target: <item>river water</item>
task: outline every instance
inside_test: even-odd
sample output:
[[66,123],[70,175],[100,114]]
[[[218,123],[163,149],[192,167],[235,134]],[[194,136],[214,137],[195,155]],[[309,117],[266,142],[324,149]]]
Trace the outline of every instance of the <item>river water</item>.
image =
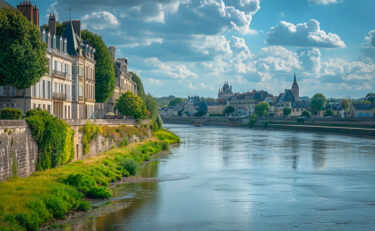
[[364,138],[339,135],[287,131],[255,130],[243,128],[217,127],[195,127],[184,125],[165,125],[172,131],[179,135],[183,143],[171,150],[171,154],[162,156],[159,162],[153,162],[143,169],[142,175],[156,177],[160,182],[120,185],[114,189],[114,197],[117,203],[133,202],[130,207],[104,216],[95,217],[81,226],[80,230],[236,230],[375,230],[375,140],[371,138]]

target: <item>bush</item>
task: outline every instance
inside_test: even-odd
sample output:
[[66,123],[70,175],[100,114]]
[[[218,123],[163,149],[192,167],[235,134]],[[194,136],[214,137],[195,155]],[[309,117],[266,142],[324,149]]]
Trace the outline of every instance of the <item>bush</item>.
[[297,119],[297,123],[304,123],[305,119],[305,117],[298,117]]
[[133,159],[124,159],[121,163],[121,167],[122,167],[127,171],[128,171],[130,175],[135,175],[137,171],[138,165],[138,163]]
[[124,137],[120,144],[121,147],[127,146],[129,143],[129,139],[126,137]]
[[82,200],[79,204],[78,209],[80,211],[88,211],[91,207],[90,203],[87,201],[86,200]]
[[103,129],[100,126],[89,123],[86,123],[84,127],[80,130],[82,133],[82,140],[83,154],[85,154],[89,153],[90,149],[90,144],[92,140],[96,139],[98,135],[103,133]]
[[94,178],[83,174],[80,173],[76,174],[71,174],[62,182],[69,185],[70,185],[74,187],[79,191],[85,194],[92,188],[96,187],[97,186],[96,182]]
[[325,111],[324,116],[333,116],[334,114],[333,110],[329,109]]
[[0,119],[3,120],[18,120],[22,119],[22,111],[18,109],[9,108],[5,108],[0,111]]
[[308,111],[303,111],[301,115],[302,116],[306,117],[307,118],[311,118],[311,113]]
[[251,127],[253,127],[255,124],[257,120],[257,114],[252,114],[249,119],[248,125]]
[[38,231],[39,229],[39,225],[37,220],[36,217],[32,216],[28,214],[23,213],[21,214],[17,214],[15,218],[18,223],[23,227],[25,227],[27,231]]
[[26,117],[29,117],[35,115],[46,117],[51,115],[47,110],[43,110],[39,108],[35,109],[32,109],[27,111],[26,113]]
[[65,215],[67,214],[68,210],[66,203],[61,198],[54,195],[49,194],[49,195],[44,196],[43,201],[45,204],[50,213],[52,214],[54,218],[60,219],[64,219]]
[[164,141],[162,142],[161,143],[162,149],[163,151],[167,151],[169,149],[169,145],[168,142]]
[[103,186],[97,186],[93,188],[92,188],[88,191],[86,195],[88,198],[99,199],[107,199],[111,197],[112,196],[112,192],[107,188]]

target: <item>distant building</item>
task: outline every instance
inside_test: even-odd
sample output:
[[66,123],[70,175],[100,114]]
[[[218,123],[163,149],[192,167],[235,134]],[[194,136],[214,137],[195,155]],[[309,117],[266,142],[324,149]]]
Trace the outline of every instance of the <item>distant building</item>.
[[233,87],[229,85],[226,81],[221,89],[219,89],[218,98],[220,100],[226,100],[232,96],[233,96],[232,88]]
[[375,107],[373,104],[363,103],[352,103],[351,105],[350,112],[351,116],[355,118],[374,118],[375,108]]
[[294,96],[295,101],[299,101],[299,88],[298,84],[296,80],[296,75],[294,72],[294,79],[293,84],[291,88],[291,90]]

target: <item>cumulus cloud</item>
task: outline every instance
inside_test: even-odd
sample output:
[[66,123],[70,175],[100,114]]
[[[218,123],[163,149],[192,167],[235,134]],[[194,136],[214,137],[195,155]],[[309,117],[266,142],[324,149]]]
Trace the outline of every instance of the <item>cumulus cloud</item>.
[[150,58],[146,60],[146,64],[147,63],[157,68],[152,71],[157,72],[168,76],[174,79],[179,79],[183,80],[189,78],[196,78],[199,76],[186,67],[186,65],[182,64],[168,63],[162,62],[156,58]]
[[317,48],[303,48],[298,50],[297,51],[298,55],[300,60],[303,67],[304,72],[308,74],[315,74],[320,72],[321,68],[321,53],[319,49]]
[[308,0],[308,2],[313,2],[311,3],[326,5],[330,4],[334,4],[342,2],[343,1],[337,0]]
[[367,35],[366,39],[369,43],[371,46],[375,47],[375,30],[372,30],[368,32],[368,37]]
[[114,15],[109,12],[105,11],[96,11],[89,14],[84,15],[81,19],[83,23],[82,26],[85,28],[91,28],[95,30],[100,30],[112,28],[116,28],[120,26],[120,24],[118,20]]
[[271,45],[295,46],[298,47],[312,47],[333,48],[338,47],[342,48],[345,47],[345,44],[340,38],[337,34],[331,33],[327,33],[320,29],[320,24],[317,20],[311,19],[308,22],[295,25],[289,22],[281,21],[267,33],[267,43]]

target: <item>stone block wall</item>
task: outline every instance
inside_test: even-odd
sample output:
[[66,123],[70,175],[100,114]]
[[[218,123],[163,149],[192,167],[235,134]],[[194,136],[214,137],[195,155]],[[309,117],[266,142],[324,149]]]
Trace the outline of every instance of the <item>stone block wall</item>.
[[[16,174],[19,177],[26,177],[31,175],[36,170],[36,166],[38,155],[38,148],[36,143],[33,139],[29,128],[27,124],[24,120],[0,120],[0,181],[6,180]],[[79,130],[90,120],[68,120],[67,122],[75,132],[74,142],[75,152],[74,161],[81,160],[85,158],[91,157],[117,146],[117,144],[112,140],[100,135],[94,140],[90,141],[90,152],[84,155],[83,156],[82,139],[82,134]],[[134,120],[98,120],[89,122],[99,125],[117,126],[123,124],[130,126],[134,126],[135,122]],[[139,137],[132,137],[129,142],[139,142]],[[144,120],[143,123],[148,123],[149,121]],[[148,135],[151,136],[151,130]]]
[[37,145],[31,136],[31,132],[24,120],[14,121],[0,120],[0,181],[7,179],[15,175],[15,174],[20,177],[25,177],[31,175],[36,169],[36,165],[38,153]]

